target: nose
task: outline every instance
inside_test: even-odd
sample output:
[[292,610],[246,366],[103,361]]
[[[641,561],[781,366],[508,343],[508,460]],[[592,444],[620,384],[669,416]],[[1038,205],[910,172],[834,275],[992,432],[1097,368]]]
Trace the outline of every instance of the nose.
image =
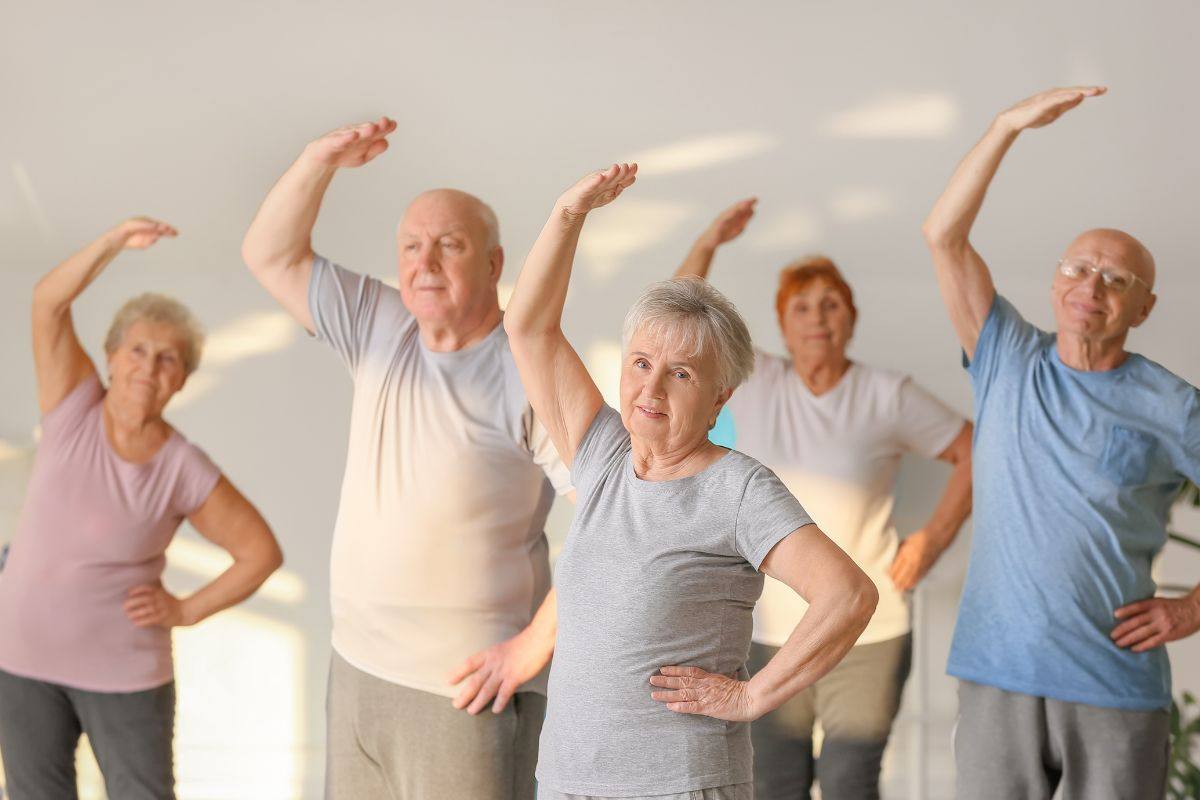
[[417,268],[423,271],[436,272],[440,270],[440,264],[437,259],[436,248],[426,242],[421,247],[418,253],[417,262]]
[[1084,280],[1084,285],[1092,297],[1096,298],[1100,297],[1105,288],[1101,275],[1099,271],[1092,271]]

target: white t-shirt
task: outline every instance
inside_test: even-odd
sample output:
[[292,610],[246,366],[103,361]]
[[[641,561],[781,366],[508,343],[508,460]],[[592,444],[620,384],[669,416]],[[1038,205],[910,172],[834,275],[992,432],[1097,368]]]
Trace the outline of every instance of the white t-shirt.
[[[458,692],[446,683],[446,675],[472,652],[513,636],[529,623],[550,587],[547,543],[543,528],[555,492],[570,492],[569,476],[543,427],[535,421],[500,324],[481,341],[455,352],[431,352],[422,345],[416,321],[403,304],[399,292],[373,278],[352,273],[316,255],[309,290],[309,304],[317,336],[338,351],[355,381],[348,450],[331,556],[332,647],[353,666],[389,682],[445,696]],[[545,693],[545,673],[521,688]]]
[[[834,388],[819,396],[813,395],[787,359],[759,352],[752,377],[734,392],[729,404],[735,430],[735,447],[768,466],[796,496],[821,529],[863,568],[879,589],[879,606],[857,644],[884,641],[907,633],[911,627],[907,597],[897,591],[887,574],[900,542],[893,520],[894,485],[903,452],[910,451],[932,459],[945,450],[961,430],[965,420],[901,373],[853,363]],[[755,612],[754,641],[775,647],[784,644],[808,606],[791,588],[769,577]]]

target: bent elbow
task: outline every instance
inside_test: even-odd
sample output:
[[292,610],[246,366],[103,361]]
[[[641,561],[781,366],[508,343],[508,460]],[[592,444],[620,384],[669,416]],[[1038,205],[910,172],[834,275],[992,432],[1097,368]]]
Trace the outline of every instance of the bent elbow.
[[856,620],[865,628],[875,611],[879,601],[879,590],[866,574],[860,571],[849,605]]

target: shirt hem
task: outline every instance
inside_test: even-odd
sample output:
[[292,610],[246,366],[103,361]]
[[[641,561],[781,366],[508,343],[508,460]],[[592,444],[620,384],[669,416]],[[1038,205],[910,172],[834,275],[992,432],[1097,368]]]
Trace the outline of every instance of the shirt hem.
[[713,773],[703,776],[691,777],[672,783],[658,785],[632,784],[622,785],[557,782],[553,776],[546,776],[539,771],[536,775],[537,781],[559,793],[575,795],[589,795],[594,797],[609,798],[628,797],[632,798],[651,797],[739,785],[754,780],[751,774],[742,775],[735,773]]
[[1081,692],[1063,692],[1017,681],[1000,680],[959,668],[952,664],[947,666],[947,674],[963,680],[1011,692],[1063,702],[1083,704],[1096,707],[1130,711],[1158,711],[1170,708],[1171,697],[1150,699],[1130,698],[1116,698]]
[[82,691],[106,694],[127,694],[148,691],[166,686],[174,681],[173,671],[164,678],[158,677],[148,681],[129,684],[115,684],[111,685],[89,684],[85,681],[78,681],[63,677],[50,675],[33,670],[10,667],[7,663],[0,662],[0,669],[12,675],[29,680],[61,686]]
[[[375,678],[406,688],[452,699],[458,695],[461,687],[446,684],[440,685],[375,668],[354,656],[349,654],[335,642],[331,642],[332,649],[344,660],[354,668]],[[536,679],[520,686],[516,693],[531,692],[546,696],[547,692],[545,686],[538,686]]]

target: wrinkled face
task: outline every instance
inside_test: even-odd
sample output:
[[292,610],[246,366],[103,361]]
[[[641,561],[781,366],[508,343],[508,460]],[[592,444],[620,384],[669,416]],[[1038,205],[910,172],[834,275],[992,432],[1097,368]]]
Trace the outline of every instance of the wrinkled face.
[[623,360],[620,382],[621,413],[624,424],[631,435],[664,450],[673,450],[691,447],[705,439],[721,408],[732,393],[720,386],[716,356],[711,353],[694,356],[673,343],[639,329],[632,337]]
[[489,247],[489,233],[479,211],[478,201],[462,193],[440,190],[420,195],[408,208],[398,228],[399,287],[404,303],[417,319],[418,323],[450,326],[475,319],[496,304],[496,289],[503,263],[502,252],[498,246]]
[[1141,324],[1149,314],[1156,299],[1147,284],[1152,285],[1154,278],[1153,260],[1136,239],[1118,231],[1098,230],[1085,233],[1072,242],[1063,255],[1063,260],[1078,260],[1103,269],[1110,268],[1127,271],[1138,278],[1123,292],[1106,286],[1099,272],[1084,273],[1079,278],[1068,278],[1056,270],[1051,287],[1051,299],[1059,331],[1090,339],[1103,340],[1124,337],[1130,328]]
[[785,345],[794,358],[842,358],[853,333],[854,317],[847,303],[828,281],[816,280],[804,289],[791,295],[786,302],[780,322]]
[[168,323],[138,320],[128,326],[118,347],[108,355],[108,365],[111,382],[111,390],[123,403],[130,403],[149,415],[158,416],[172,396],[183,387],[187,377],[184,362],[186,341],[176,327]]

